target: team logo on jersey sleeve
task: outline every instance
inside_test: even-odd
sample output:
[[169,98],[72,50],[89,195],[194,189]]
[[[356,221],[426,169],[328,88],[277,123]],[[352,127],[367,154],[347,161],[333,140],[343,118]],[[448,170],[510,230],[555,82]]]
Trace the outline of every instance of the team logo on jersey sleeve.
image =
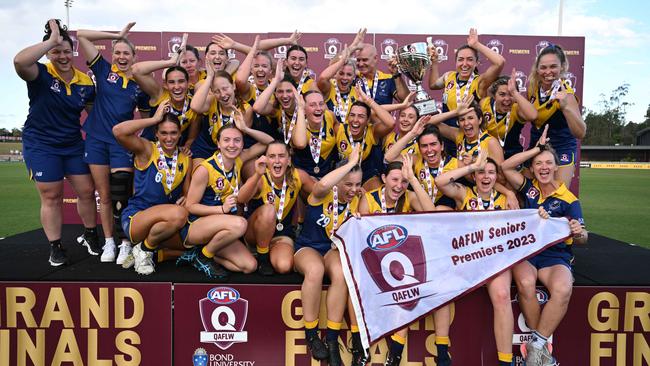
[[168,41],[168,57],[171,57],[175,55],[180,49],[182,42],[182,38],[179,36],[172,36]]
[[200,331],[200,341],[203,343],[212,343],[222,350],[226,350],[235,343],[244,343],[248,341],[247,332],[243,330],[246,323],[248,311],[248,301],[242,298],[237,290],[233,288],[224,286],[210,289],[205,298],[199,300],[199,304],[200,316],[204,331]]
[[384,225],[372,231],[367,239],[368,246],[362,250],[361,256],[370,276],[382,293],[390,293],[389,300],[383,306],[399,306],[406,310],[410,310],[414,308],[422,297],[420,287],[426,280],[426,259],[423,245],[420,236],[410,236],[404,227],[397,225]]
[[496,39],[492,39],[485,45],[489,48],[496,53],[502,56],[504,48],[504,45],[500,40]]
[[386,60],[387,60],[394,56],[399,46],[397,42],[393,39],[388,38],[381,42],[381,59]]
[[340,41],[336,38],[328,38],[324,43],[324,58],[327,59],[333,59],[342,49],[342,45]]
[[437,39],[432,42],[432,43],[435,49],[436,49],[437,55],[439,61],[444,61],[448,60],[448,50],[449,46],[448,46],[447,42],[441,39]]

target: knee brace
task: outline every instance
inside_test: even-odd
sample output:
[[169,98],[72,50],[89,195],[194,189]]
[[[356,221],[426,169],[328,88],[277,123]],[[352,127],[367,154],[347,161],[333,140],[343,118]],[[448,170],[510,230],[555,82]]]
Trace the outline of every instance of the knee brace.
[[117,171],[110,174],[110,184],[111,198],[113,209],[113,213],[116,224],[115,228],[118,236],[123,237],[120,218],[122,212],[128,203],[128,199],[132,196],[133,190],[133,173],[125,171]]

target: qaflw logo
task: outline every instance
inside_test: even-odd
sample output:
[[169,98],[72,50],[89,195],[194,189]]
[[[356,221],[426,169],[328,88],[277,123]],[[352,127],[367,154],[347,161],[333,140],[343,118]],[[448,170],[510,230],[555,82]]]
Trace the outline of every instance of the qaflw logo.
[[368,235],[367,240],[368,247],[362,250],[361,256],[368,272],[375,283],[382,293],[388,293],[391,300],[382,305],[396,305],[408,310],[413,309],[422,297],[420,287],[426,280],[426,262],[423,244],[419,236],[409,236],[407,229],[400,225],[385,225],[375,229]]
[[205,298],[199,300],[200,315],[204,330],[200,334],[200,341],[203,343],[212,343],[221,349],[226,350],[235,343],[243,343],[248,341],[247,332],[243,330],[247,319],[248,307],[248,301],[241,298],[239,292],[233,288],[227,287],[216,287],[209,290]]

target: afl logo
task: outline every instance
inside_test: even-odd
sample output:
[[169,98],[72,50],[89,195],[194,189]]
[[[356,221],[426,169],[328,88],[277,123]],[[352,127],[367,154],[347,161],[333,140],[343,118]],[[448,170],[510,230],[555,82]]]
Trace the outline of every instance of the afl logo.
[[215,287],[208,291],[207,295],[207,299],[216,304],[225,305],[233,303],[237,301],[241,297],[238,291],[232,288],[228,287]]
[[404,243],[408,236],[407,230],[402,226],[393,224],[391,225],[385,225],[375,229],[367,236],[367,244],[372,250],[379,251],[385,251],[395,249]]

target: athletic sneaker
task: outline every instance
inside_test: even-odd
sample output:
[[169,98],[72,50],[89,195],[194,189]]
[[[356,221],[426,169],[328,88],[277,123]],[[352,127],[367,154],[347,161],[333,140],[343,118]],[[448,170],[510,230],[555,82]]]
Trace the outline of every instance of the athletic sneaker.
[[338,339],[336,340],[328,340],[327,342],[328,358],[328,364],[331,366],[339,366],[343,365],[340,354],[340,351]]
[[[384,366],[399,366],[401,361],[401,354],[397,354],[393,355],[389,349],[388,353]],[[438,366],[441,363],[437,363]]]
[[116,264],[121,265],[123,265],[130,253],[131,253],[132,249],[131,243],[129,241],[123,240],[121,244],[119,246],[119,252],[117,257]]
[[135,270],[138,274],[147,275],[152,274],[155,270],[155,266],[153,262],[153,251],[142,250],[142,244],[139,244],[133,248],[132,253],[133,251],[134,263]]
[[178,267],[192,265],[193,262],[195,258],[200,251],[202,247],[200,246],[196,246],[184,251],[182,255],[177,258],[176,262],[176,266]]
[[109,242],[104,244],[102,253],[100,258],[101,262],[114,262],[116,257],[116,247],[114,242]]
[[313,337],[307,338],[307,346],[313,358],[317,360],[325,360],[329,358],[329,350],[323,342],[317,335]]
[[95,236],[90,236],[82,235],[78,237],[77,238],[77,242],[85,247],[90,255],[94,255],[94,256],[98,255],[102,252],[102,248],[100,246],[98,238]]
[[352,356],[351,366],[366,366],[369,360],[366,355],[369,355],[369,349],[364,353],[363,347],[361,343],[355,340],[354,335],[351,338],[352,347],[348,349]]
[[227,277],[229,273],[223,267],[218,264],[211,258],[205,257],[202,253],[198,253],[194,258],[192,262],[192,265],[201,272],[205,274],[208,278],[223,278]]
[[135,262],[135,259],[133,255],[133,251],[131,249],[131,251],[126,257],[123,263],[122,264],[122,268],[127,269],[128,269],[134,266]]
[[50,253],[49,260],[50,265],[56,267],[67,263],[67,257],[65,253],[65,250],[59,245],[51,245],[50,249]]

